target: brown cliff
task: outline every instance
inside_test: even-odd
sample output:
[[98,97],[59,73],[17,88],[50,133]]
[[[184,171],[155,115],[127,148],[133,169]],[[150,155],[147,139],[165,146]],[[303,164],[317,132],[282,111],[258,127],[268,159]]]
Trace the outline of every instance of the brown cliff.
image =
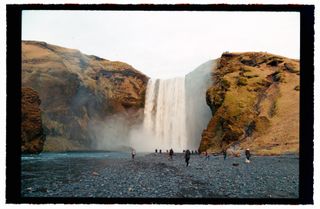
[[46,138],[43,132],[42,122],[41,117],[41,111],[39,107],[41,102],[38,93],[30,88],[22,88],[21,108],[21,153],[30,153],[34,154],[42,151],[45,139]]
[[212,111],[212,117],[207,128],[203,132],[200,147],[201,151],[208,150],[212,152],[219,152],[227,148],[240,150],[246,148],[250,148],[255,154],[272,154],[295,153],[299,153],[299,86],[300,74],[299,61],[265,53],[224,53],[220,59],[218,67],[214,71],[212,75],[213,79],[213,84],[207,91],[206,100]]
[[44,128],[47,136],[46,150],[66,150],[89,149],[95,146],[92,144],[94,136],[88,131],[91,121],[97,122],[106,122],[110,116],[117,114],[123,116],[130,123],[134,123],[141,120],[142,109],[144,106],[144,99],[148,77],[136,70],[131,66],[122,62],[106,60],[95,56],[82,54],[80,51],[51,45],[43,42],[29,41],[22,41],[22,87],[31,87],[38,92],[42,102],[40,107],[43,111],[43,118]]

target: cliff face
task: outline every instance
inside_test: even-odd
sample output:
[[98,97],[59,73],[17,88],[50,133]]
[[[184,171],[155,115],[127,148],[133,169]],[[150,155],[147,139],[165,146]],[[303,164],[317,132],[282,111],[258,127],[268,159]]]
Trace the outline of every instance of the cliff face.
[[[216,68],[217,62],[216,60],[211,60],[201,65],[191,72],[185,76],[186,105],[186,120],[188,141],[187,143],[190,150],[198,149],[200,142],[201,138],[200,137],[202,132],[206,127],[211,118],[211,113],[210,109],[205,100],[206,94],[207,89],[212,85],[211,72]],[[202,99],[195,99],[196,96]]]
[[48,44],[43,42],[27,41],[22,41],[22,87],[32,87],[38,92],[42,103],[44,130],[47,136],[46,150],[71,150],[97,148],[94,142],[95,134],[89,130],[91,123],[108,122],[108,118],[115,114],[120,115],[130,124],[141,120],[142,109],[144,106],[145,94],[148,77],[136,70],[131,66],[125,63],[106,60],[95,56],[86,55],[77,50],[64,48]]
[[41,111],[39,107],[41,102],[38,93],[30,88],[22,88],[21,109],[21,152],[24,153],[38,153],[42,151],[45,139],[46,138],[43,132],[42,122],[41,117]]
[[201,151],[208,150],[214,152],[219,152],[223,149],[227,148],[238,149],[249,148],[257,154],[266,154],[299,153],[299,86],[300,74],[299,61],[265,53],[224,53],[220,59],[218,66],[213,72],[213,85],[206,91],[206,100],[212,112],[212,117],[207,128],[203,131],[200,146]]

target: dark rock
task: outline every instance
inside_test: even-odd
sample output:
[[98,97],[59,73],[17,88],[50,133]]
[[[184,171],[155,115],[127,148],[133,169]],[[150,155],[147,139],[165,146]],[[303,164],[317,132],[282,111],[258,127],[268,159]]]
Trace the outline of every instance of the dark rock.
[[237,85],[240,86],[246,86],[248,83],[247,79],[244,77],[239,76],[237,80]]
[[277,71],[273,73],[268,76],[269,77],[273,80],[271,81],[278,82],[283,81],[284,80],[283,75],[280,71]]
[[285,70],[291,73],[298,73],[299,71],[299,70],[295,68],[292,64],[286,63],[283,65],[285,66]]
[[256,60],[251,60],[253,59],[248,60],[244,59],[240,61],[242,64],[254,67],[258,65],[257,64]]
[[37,92],[30,88],[22,88],[21,97],[22,95],[21,102],[21,152],[24,153],[34,153],[32,154],[40,153],[43,149],[44,142],[46,138],[43,129],[41,115],[40,105],[41,101]]
[[277,66],[284,61],[280,60],[273,60],[268,63],[266,64],[272,66],[274,67]]

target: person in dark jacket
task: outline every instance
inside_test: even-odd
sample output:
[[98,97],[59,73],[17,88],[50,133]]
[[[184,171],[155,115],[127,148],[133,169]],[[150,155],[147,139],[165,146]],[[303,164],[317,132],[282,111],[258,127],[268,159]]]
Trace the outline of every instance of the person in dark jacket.
[[186,167],[188,167],[190,158],[190,151],[187,149],[185,153],[185,155]]
[[246,158],[249,162],[251,155],[249,148],[247,148],[245,152]]
[[225,149],[223,149],[223,153],[224,159],[225,160],[227,156],[227,153]]
[[171,148],[169,152],[169,156],[172,161],[173,155],[173,149]]

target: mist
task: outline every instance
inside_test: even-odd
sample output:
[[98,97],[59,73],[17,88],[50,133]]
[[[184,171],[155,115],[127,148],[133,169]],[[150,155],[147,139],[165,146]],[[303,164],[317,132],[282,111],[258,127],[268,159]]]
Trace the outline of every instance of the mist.
[[144,129],[143,124],[138,124],[140,125],[135,125],[130,131],[129,136],[130,146],[136,150],[138,152],[152,152],[156,149],[160,149],[158,148],[162,145],[158,143],[157,143],[155,139],[155,137],[153,133],[148,131]]
[[92,140],[93,138],[92,144],[92,148],[97,150],[120,151],[129,151],[131,146],[129,134],[131,129],[128,120],[125,116],[121,115],[114,115],[108,116],[105,120],[101,121],[93,120],[89,121],[88,127]]
[[92,149],[97,150],[120,151],[131,151],[131,149],[135,149],[138,152],[153,152],[154,149],[159,149],[161,144],[155,142],[153,133],[149,132],[143,128],[143,123],[136,123],[133,125],[129,121],[127,117],[121,114],[117,114],[108,117],[103,121],[91,120],[89,123],[89,129],[92,140]]

